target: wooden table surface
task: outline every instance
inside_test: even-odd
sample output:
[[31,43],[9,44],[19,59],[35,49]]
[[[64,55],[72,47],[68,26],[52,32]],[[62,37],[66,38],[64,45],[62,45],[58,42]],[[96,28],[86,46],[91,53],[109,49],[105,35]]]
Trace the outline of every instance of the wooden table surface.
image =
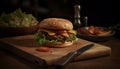
[[[111,38],[110,40],[103,42],[98,42],[98,43],[111,47],[112,51],[111,55],[110,56],[106,56],[92,59],[78,61],[76,62],[72,62],[68,64],[65,68],[66,69],[120,69],[120,40],[115,38]],[[47,68],[40,67],[34,64],[29,62],[30,61],[27,61],[13,54],[12,54],[9,52],[2,49],[0,49],[0,69],[53,69],[53,67],[45,67]]]

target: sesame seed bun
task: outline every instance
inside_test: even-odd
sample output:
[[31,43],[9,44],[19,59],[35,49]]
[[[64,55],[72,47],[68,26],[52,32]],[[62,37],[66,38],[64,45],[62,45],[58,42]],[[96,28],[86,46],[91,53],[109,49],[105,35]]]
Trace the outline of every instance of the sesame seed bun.
[[[59,47],[57,48],[62,47],[67,47],[72,45],[74,40],[73,41],[71,40],[67,41],[68,38],[69,40],[69,35],[70,33],[68,35],[68,31],[71,30],[73,30],[73,24],[71,23],[72,22],[66,19],[60,18],[48,18],[43,20],[39,23],[39,27],[38,31],[39,29],[43,31],[42,32],[40,31],[37,32],[44,35],[46,33],[42,33],[44,32],[48,33],[43,37],[46,37],[47,35],[46,42],[44,44],[45,46],[52,47]],[[52,39],[53,41],[55,37],[55,40],[57,37],[60,38],[61,37],[61,40],[64,40],[62,41],[58,40],[57,38],[58,41],[54,42],[56,43],[52,43],[50,42]],[[55,34],[51,36],[52,35],[47,34],[52,32],[49,31],[55,31],[51,33],[55,33]],[[53,39],[51,38],[49,42],[49,39],[47,42],[47,39],[51,37],[53,37],[54,36],[55,36]],[[59,33],[60,36],[59,37],[58,35],[58,31]],[[72,33],[72,35],[76,35],[74,34]],[[64,32],[64,36],[63,34]],[[39,36],[41,36],[40,34]],[[66,36],[67,34],[68,36]]]
[[62,29],[69,30],[73,29],[73,25],[72,25],[71,21],[67,20],[68,19],[58,18],[49,18],[42,20],[40,23],[39,28],[52,29],[54,30],[59,29],[59,30]]

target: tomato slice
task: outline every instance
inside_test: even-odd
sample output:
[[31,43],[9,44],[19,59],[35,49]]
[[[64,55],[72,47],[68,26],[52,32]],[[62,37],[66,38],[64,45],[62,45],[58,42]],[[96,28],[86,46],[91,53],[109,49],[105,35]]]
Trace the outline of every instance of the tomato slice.
[[42,52],[50,52],[51,50],[51,48],[45,47],[39,47],[35,50]]
[[58,34],[67,33],[67,31],[65,30],[59,30],[55,32]]

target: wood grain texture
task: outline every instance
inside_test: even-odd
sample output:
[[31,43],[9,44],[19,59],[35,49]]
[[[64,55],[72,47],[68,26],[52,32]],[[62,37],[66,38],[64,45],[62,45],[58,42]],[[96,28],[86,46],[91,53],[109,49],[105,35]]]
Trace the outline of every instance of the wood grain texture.
[[15,37],[7,38],[0,39],[0,47],[1,47],[10,51],[17,55],[26,59],[27,60],[37,63],[37,64],[42,66],[45,65],[43,66],[47,65],[51,65],[57,62],[57,60],[58,60],[70,52],[74,51],[84,46],[89,44],[94,43],[95,45],[94,47],[88,50],[79,56],[75,58],[75,61],[82,60],[82,59],[86,59],[93,58],[106,55],[110,55],[111,53],[111,48],[104,45],[99,44],[92,42],[81,39],[80,39],[72,45],[70,47],[60,48],[52,48],[52,52],[40,52],[36,51],[36,47],[37,48],[39,47],[38,43],[34,40],[34,36],[32,35],[27,35],[25,36],[19,36]]

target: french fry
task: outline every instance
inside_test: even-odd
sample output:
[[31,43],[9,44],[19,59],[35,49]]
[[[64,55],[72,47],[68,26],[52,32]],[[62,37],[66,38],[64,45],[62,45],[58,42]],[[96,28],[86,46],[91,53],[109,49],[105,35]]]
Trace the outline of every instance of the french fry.
[[94,34],[94,35],[101,34],[105,32],[103,28],[99,27],[95,27]]
[[103,36],[108,35],[113,31],[111,30],[107,31],[102,32],[104,33],[97,34],[97,36]]
[[83,28],[78,28],[80,29],[77,29],[79,33],[88,35],[92,35],[87,29]]
[[94,26],[90,26],[88,29],[88,31],[92,34],[94,34],[95,28]]
[[113,30],[109,30],[107,31],[103,29],[105,28],[100,27],[96,27],[92,25],[89,27],[87,28],[89,29],[83,28],[81,28],[77,29],[79,33],[83,34],[90,35],[102,36],[109,35],[112,31]]

